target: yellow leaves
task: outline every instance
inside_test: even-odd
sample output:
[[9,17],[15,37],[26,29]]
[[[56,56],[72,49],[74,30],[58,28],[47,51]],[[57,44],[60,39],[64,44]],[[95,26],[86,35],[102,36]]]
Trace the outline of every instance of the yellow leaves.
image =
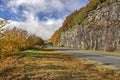
[[42,40],[43,39],[35,35],[30,35],[27,39],[26,41],[27,45],[28,48],[33,47],[35,45],[40,45],[44,43],[44,41]]
[[11,52],[12,49],[13,51],[13,46],[11,44],[7,44],[3,46],[1,50],[3,51],[1,52],[9,53],[7,52]]
[[16,28],[15,26],[13,29],[6,29],[3,33],[3,37],[0,37],[0,54],[1,52],[0,57],[2,55],[3,56],[7,54],[10,54],[17,51],[26,49],[32,47],[36,44],[42,44],[43,40],[40,38],[34,35],[30,34],[28,34],[28,32],[24,30]]

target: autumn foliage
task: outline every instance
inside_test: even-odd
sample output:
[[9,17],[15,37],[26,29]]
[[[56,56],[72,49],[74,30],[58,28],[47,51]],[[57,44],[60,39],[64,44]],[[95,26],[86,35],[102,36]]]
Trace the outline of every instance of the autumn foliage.
[[[0,58],[2,58],[2,57],[10,54],[15,53],[19,51],[33,47],[35,46],[33,45],[39,45],[43,44],[43,42],[42,38],[39,37],[34,35],[35,34],[29,34],[26,30],[20,29],[19,29],[15,27],[11,29],[5,29],[1,27],[5,27],[1,25],[5,24],[4,25],[7,23],[1,23],[0,26],[1,26],[0,31]],[[2,22],[1,20],[0,22]]]
[[89,3],[84,7],[80,9],[73,12],[73,13],[66,17],[65,21],[63,22],[62,27],[53,34],[52,39],[53,44],[57,44],[59,37],[62,31],[65,31],[71,28],[75,25],[80,25],[85,19],[88,15],[89,12],[97,8],[98,5],[103,3],[104,2],[108,0],[89,0]]
[[53,45],[57,45],[58,40],[59,38],[59,34],[60,36],[61,30],[63,28],[59,28],[59,30],[55,31],[54,35],[52,36],[51,40],[53,44]]

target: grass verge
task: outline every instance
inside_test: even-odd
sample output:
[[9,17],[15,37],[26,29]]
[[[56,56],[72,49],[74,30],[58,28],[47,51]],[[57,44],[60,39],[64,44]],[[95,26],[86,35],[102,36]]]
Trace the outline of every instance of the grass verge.
[[77,58],[73,56],[56,51],[50,49],[46,49],[40,50],[36,49],[38,50],[27,50],[18,54],[6,57],[5,59],[1,59],[0,62],[0,80],[120,80],[120,71],[114,68],[109,66],[105,66],[99,63],[97,63],[93,61],[88,60],[80,58]]

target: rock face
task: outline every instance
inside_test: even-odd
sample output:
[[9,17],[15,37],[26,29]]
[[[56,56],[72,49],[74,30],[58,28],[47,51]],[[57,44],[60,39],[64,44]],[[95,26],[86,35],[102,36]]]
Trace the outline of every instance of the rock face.
[[66,31],[61,33],[60,38],[58,44],[58,46],[72,47],[76,48],[85,49],[102,50],[109,51],[120,51],[120,0],[110,0],[110,2],[106,3],[104,3],[98,6],[96,10],[89,12],[88,16],[83,22],[81,25],[77,25],[70,29]]

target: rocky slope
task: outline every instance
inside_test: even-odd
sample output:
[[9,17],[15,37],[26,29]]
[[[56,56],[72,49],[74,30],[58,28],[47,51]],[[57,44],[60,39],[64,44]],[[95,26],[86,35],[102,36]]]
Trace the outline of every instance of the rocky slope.
[[77,25],[68,30],[61,33],[60,38],[59,36],[58,46],[71,47],[82,49],[90,49],[97,50],[114,51],[120,51],[120,0],[109,0],[109,1],[98,6],[97,9],[93,10],[94,11],[89,12],[88,16],[83,22],[81,25]]

